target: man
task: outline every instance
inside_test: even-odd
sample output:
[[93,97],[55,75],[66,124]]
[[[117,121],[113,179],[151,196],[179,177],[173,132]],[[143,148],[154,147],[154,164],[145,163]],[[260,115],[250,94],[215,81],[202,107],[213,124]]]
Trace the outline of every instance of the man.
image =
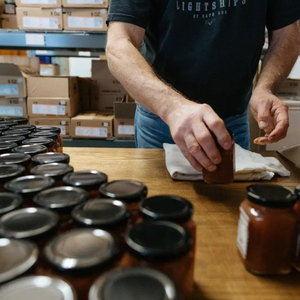
[[[225,127],[233,131],[235,141],[245,148],[249,148],[248,103],[261,129],[265,130],[265,136],[255,139],[256,144],[264,144],[276,142],[285,137],[289,126],[287,106],[274,95],[278,87],[288,75],[299,54],[300,35],[297,21],[300,17],[300,0],[133,0],[111,0],[108,21],[109,25],[107,47],[106,51],[110,70],[138,103],[136,118],[136,138],[137,148],[161,148],[164,142],[171,143],[175,142],[193,167],[200,171],[204,168],[214,172],[221,159],[211,133],[216,136],[220,145],[225,149],[231,148],[230,137]],[[256,71],[265,37],[265,25],[269,31],[270,47],[263,60],[262,71],[256,88],[252,92],[252,81]]]

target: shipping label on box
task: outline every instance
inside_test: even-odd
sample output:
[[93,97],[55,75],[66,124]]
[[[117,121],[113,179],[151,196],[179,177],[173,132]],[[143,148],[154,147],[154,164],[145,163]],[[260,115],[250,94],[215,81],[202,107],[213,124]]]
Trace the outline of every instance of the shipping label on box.
[[18,29],[17,21],[17,17],[16,15],[2,14],[1,17],[2,29]]
[[115,103],[115,109],[114,130],[114,136],[117,137],[134,137],[135,132],[134,123],[135,114],[136,108],[136,103]]
[[107,8],[109,5],[109,0],[63,0],[63,5],[64,7],[81,8],[93,7],[94,8]]
[[289,78],[285,80],[279,89],[277,93],[278,95],[282,96],[286,96],[295,97],[300,96],[300,79],[291,79]]
[[47,8],[51,7],[52,8],[58,8],[62,6],[62,1],[60,0],[15,0],[16,5],[19,7],[34,7]]
[[0,98],[0,116],[3,117],[8,117],[12,116],[19,117],[27,117],[27,109],[26,100],[22,98],[14,99],[8,99]]
[[55,76],[60,75],[60,73],[59,66],[54,64],[41,64],[40,69],[40,75],[43,76]]

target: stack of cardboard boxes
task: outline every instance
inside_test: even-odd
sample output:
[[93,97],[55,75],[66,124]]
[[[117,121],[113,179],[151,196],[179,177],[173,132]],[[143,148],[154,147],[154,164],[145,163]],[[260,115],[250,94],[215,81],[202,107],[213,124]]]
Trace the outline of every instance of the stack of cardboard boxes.
[[1,0],[0,3],[0,11],[2,28],[5,29],[18,29],[17,24],[16,9],[15,0],[5,0],[7,1]]

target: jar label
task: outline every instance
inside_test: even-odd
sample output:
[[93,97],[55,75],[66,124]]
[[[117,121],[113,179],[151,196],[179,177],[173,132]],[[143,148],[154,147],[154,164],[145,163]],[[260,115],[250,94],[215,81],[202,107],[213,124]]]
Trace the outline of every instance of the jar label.
[[248,244],[249,234],[248,227],[250,218],[249,217],[243,209],[244,208],[240,208],[240,217],[238,227],[237,246],[243,258],[246,259],[247,253]]

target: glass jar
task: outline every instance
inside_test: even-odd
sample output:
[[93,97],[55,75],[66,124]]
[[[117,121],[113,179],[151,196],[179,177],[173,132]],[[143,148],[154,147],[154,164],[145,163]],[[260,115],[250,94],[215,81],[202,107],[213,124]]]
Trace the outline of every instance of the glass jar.
[[17,144],[16,143],[6,142],[0,142],[0,154],[9,153],[11,153],[13,148],[17,147]]
[[46,138],[50,138],[54,140],[54,147],[55,151],[53,152],[61,152],[63,151],[58,151],[61,147],[60,142],[59,144],[58,134],[50,131],[38,131],[30,134],[30,138],[37,138],[41,137]]
[[32,161],[34,165],[48,164],[51,163],[62,163],[69,164],[70,160],[70,156],[69,155],[64,153],[48,152],[49,153],[41,154],[37,155],[32,158]]
[[28,123],[28,118],[22,117],[9,117],[5,119],[7,120],[5,121],[10,121],[17,122],[19,126],[20,125],[27,125]]
[[[18,165],[10,164],[8,165],[0,165],[0,192],[4,192],[4,187],[5,183],[17,177],[25,175],[25,167],[21,165]],[[0,206],[1,208],[1,204],[0,202]]]
[[139,204],[142,200],[146,198],[147,194],[147,188],[142,182],[130,180],[118,180],[116,181],[108,182],[108,183],[101,185],[99,192],[100,192],[101,197],[115,199],[123,201],[129,205],[131,212],[131,220],[133,225],[139,217]]
[[12,151],[12,152],[17,153],[23,153],[28,154],[32,157],[33,156],[41,153],[45,153],[47,152],[47,148],[46,146],[37,144],[32,144],[34,145],[23,145],[15,147]]
[[11,129],[26,130],[33,132],[36,128],[36,126],[34,125],[15,125],[17,126],[12,126]]
[[[36,264],[38,257],[39,252],[37,246],[33,243],[29,241],[3,238],[0,238],[0,255],[1,259],[0,270],[0,284],[4,283],[17,277],[29,271]],[[14,297],[10,299],[15,299]],[[0,297],[1,299],[1,292]]]
[[40,137],[38,138],[33,138],[27,139],[22,142],[23,145],[37,144],[41,144],[47,147],[47,152],[56,152],[56,151],[54,147],[54,140],[49,138],[46,138]]
[[42,175],[44,176],[53,178],[55,181],[55,186],[63,186],[63,182],[62,180],[64,176],[74,171],[73,167],[67,164],[59,163],[52,163],[50,164],[38,165],[32,168],[31,170],[31,174],[34,175]]
[[12,129],[8,130],[2,133],[3,136],[23,136],[27,138],[28,138],[28,137],[31,133],[31,131],[25,130],[15,129]]
[[26,138],[23,136],[0,136],[0,142],[7,142],[16,143],[18,145],[22,145],[22,143]]
[[100,229],[75,229],[77,230],[72,230],[53,239],[47,244],[44,250],[44,255],[46,259],[56,271],[58,275],[63,275],[66,280],[72,284],[75,288],[79,299],[88,299],[88,293],[91,285],[102,272],[107,271],[110,267],[114,266],[114,259],[118,252],[117,243],[111,234]]
[[31,156],[27,154],[21,153],[6,153],[0,155],[0,165],[10,165],[14,164],[21,165],[25,167],[25,173],[28,174],[29,174],[31,166]]
[[267,275],[286,274],[290,272],[295,250],[297,231],[297,216],[293,208],[296,201],[295,195],[290,191],[281,186],[273,185],[252,185],[247,188],[248,194],[248,199],[243,201],[240,207],[240,216],[238,228],[238,232],[237,245],[246,268],[250,272],[257,275]]
[[[11,193],[0,193],[0,216],[4,215],[4,214],[19,208],[22,205],[23,201],[22,197],[19,195]],[[1,258],[1,254],[0,256]],[[0,276],[1,278],[1,274]]]
[[36,130],[37,132],[42,131],[48,131],[53,132],[58,134],[58,141],[60,146],[58,150],[58,152],[63,153],[63,140],[61,136],[61,129],[58,127],[48,126],[50,127],[46,126],[39,126]]
[[170,277],[175,283],[178,288],[183,300],[188,300],[192,298],[193,291],[194,255],[191,246],[192,242],[189,232],[181,226],[177,224],[165,221],[158,221],[152,222],[150,221],[136,224],[126,233],[125,238],[129,251],[124,254],[121,263],[121,267],[149,267],[160,271]]
[[298,235],[297,240],[296,251],[294,260],[293,265],[296,270],[300,272],[300,185],[296,187],[295,192],[295,193],[297,197],[297,201],[295,205],[294,204],[294,209],[297,215],[298,219]]
[[70,187],[54,187],[56,188],[51,188],[43,191],[38,194],[34,197],[33,202],[38,206],[56,211],[60,216],[59,232],[64,232],[73,228],[73,220],[71,217],[71,210],[77,205],[87,200],[88,196],[86,191],[82,189],[78,188]]
[[80,171],[71,173],[67,175],[63,178],[63,182],[65,186],[70,186],[79,187],[84,189],[88,192],[89,196],[89,199],[95,199],[99,198],[99,187],[103,184],[107,182],[107,175],[103,173],[93,170],[91,171]]
[[34,196],[38,193],[46,189],[50,188],[54,185],[54,181],[52,178],[43,176],[35,175],[28,175],[30,176],[25,176],[14,179],[6,183],[4,187],[6,191],[14,193],[19,194],[23,197],[25,206],[28,207],[34,206],[33,199]]
[[119,268],[113,270],[98,278],[96,282],[92,286],[89,293],[89,300],[110,300],[114,299],[131,300],[180,300],[180,298],[176,286],[172,280],[164,274],[156,270],[145,268]]

